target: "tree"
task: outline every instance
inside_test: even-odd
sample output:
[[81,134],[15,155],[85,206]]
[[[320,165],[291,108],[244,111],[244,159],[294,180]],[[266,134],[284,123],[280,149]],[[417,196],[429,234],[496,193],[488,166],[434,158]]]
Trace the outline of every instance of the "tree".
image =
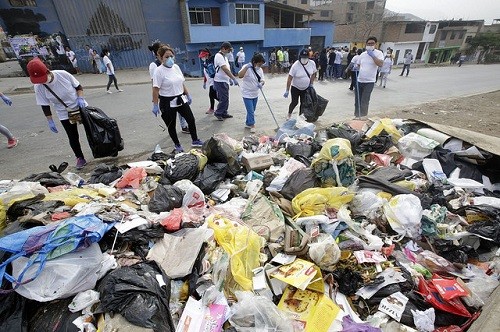
[[479,33],[468,42],[470,46],[469,52],[471,53],[479,51],[478,63],[483,62],[489,63],[494,62],[500,62],[500,55],[495,54],[500,51],[500,33],[487,32],[485,33]]

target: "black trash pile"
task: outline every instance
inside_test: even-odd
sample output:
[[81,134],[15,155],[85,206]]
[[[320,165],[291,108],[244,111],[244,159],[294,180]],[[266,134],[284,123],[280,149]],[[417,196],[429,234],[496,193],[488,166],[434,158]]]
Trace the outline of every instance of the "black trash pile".
[[317,132],[313,124],[300,120],[288,120],[273,137],[246,137],[239,141],[221,133],[211,137],[200,150],[172,155],[157,147],[149,159],[121,166],[100,164],[85,178],[51,164],[50,171],[31,175],[22,180],[0,180],[0,294],[0,330],[11,331],[321,331],[467,331],[499,283],[500,261],[500,156],[419,122],[383,119],[374,121],[337,123]]

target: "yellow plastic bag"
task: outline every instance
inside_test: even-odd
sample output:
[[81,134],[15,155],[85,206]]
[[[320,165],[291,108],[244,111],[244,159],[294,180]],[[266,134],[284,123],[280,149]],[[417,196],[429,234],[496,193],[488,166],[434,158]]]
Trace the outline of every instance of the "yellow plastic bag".
[[313,166],[320,161],[330,161],[334,160],[336,161],[340,161],[346,158],[353,156],[351,148],[351,144],[349,140],[341,138],[333,138],[335,139],[330,139],[325,142],[322,147],[318,156],[313,160],[312,165]]
[[4,205],[2,200],[0,198],[0,230],[2,230],[6,225],[6,213],[7,209],[5,205]]
[[233,277],[242,290],[250,291],[254,289],[252,280],[253,276],[252,270],[260,266],[259,259],[260,250],[264,243],[263,239],[247,226],[232,221],[219,215],[212,215],[207,218],[209,227],[214,230],[215,239],[220,246],[230,255],[230,270]]
[[93,189],[77,188],[71,188],[71,189],[60,191],[50,193],[45,195],[44,201],[58,200],[63,201],[65,205],[73,207],[75,205],[81,202],[85,203],[90,201],[99,197],[99,195],[97,191]]
[[322,214],[326,208],[332,208],[339,209],[344,204],[351,202],[354,196],[354,193],[350,193],[346,187],[330,187],[328,188],[310,188],[303,191],[293,198],[292,203],[292,207],[295,214],[294,218],[310,216]]
[[384,131],[388,134],[392,136],[392,142],[397,143],[402,136],[401,134],[392,122],[392,119],[388,118],[383,118],[385,119],[376,120],[370,128],[365,134],[368,138],[371,138],[379,135]]

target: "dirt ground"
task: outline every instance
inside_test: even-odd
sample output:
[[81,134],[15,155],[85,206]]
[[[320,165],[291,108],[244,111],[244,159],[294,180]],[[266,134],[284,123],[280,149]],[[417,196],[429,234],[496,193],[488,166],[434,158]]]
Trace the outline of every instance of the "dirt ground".
[[445,99],[396,110],[390,110],[383,116],[390,118],[398,118],[413,119],[448,125],[473,131],[492,136],[500,137],[500,89],[499,91],[461,98]]

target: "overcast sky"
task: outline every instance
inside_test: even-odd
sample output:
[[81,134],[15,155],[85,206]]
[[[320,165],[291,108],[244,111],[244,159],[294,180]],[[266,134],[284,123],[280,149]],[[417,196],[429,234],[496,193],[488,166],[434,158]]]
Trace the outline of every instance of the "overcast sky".
[[386,8],[399,13],[410,13],[423,19],[430,20],[454,19],[475,20],[485,19],[485,24],[491,24],[493,19],[500,19],[500,0],[386,0]]

